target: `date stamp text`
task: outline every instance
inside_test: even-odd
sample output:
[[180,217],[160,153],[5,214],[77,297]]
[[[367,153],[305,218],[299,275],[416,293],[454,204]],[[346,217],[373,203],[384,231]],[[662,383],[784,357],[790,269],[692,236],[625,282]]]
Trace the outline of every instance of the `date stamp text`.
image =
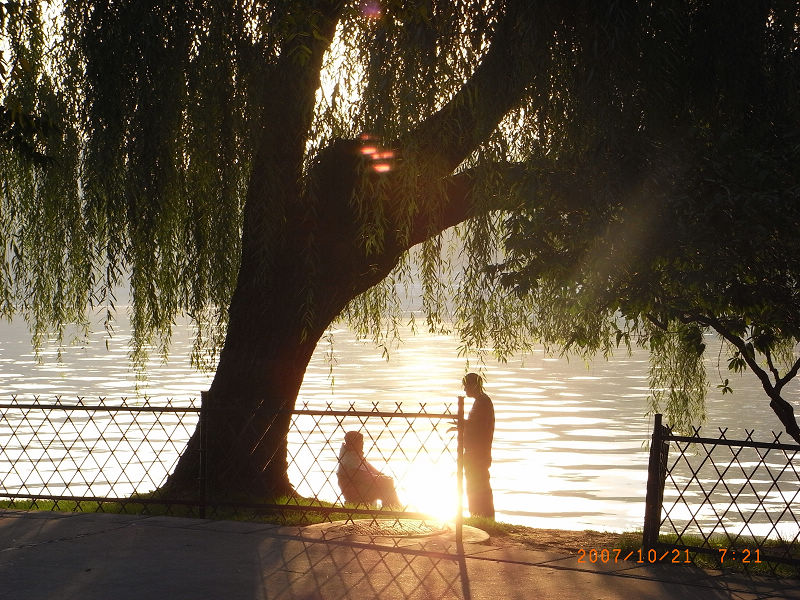
[[[691,564],[692,560],[688,549],[672,549],[662,550],[652,549],[624,550],[620,548],[578,549],[578,563],[591,564],[615,564],[621,562],[631,561],[641,564],[669,563],[674,564]],[[738,549],[718,548],[718,559],[721,564],[736,562],[744,564],[755,563],[761,563],[760,549]]]

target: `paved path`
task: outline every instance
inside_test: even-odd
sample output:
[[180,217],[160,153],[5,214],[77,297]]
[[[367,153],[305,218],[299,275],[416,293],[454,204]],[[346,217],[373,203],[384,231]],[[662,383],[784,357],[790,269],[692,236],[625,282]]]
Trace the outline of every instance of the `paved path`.
[[341,537],[322,540],[318,530],[239,522],[122,515],[0,511],[0,600],[119,600],[372,599],[419,599],[448,598],[501,600],[508,599],[668,599],[682,600],[800,598],[800,582],[759,579],[709,572],[689,566],[620,564],[596,566],[578,563],[577,556],[501,548],[466,542],[461,557],[451,537],[400,538]]

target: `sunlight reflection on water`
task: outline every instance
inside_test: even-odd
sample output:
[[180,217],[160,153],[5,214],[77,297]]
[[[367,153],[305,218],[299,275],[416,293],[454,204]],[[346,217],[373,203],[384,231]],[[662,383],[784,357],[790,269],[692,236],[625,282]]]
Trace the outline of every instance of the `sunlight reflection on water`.
[[[639,351],[607,361],[600,359],[587,366],[582,360],[549,357],[540,352],[499,364],[491,362],[486,365],[487,391],[494,401],[497,416],[492,477],[498,519],[532,526],[571,529],[629,530],[642,527],[647,463],[644,445],[653,425],[646,415],[648,366],[646,353]],[[404,344],[392,350],[388,363],[372,345],[357,340],[351,332],[340,328],[334,332],[334,364],[332,375],[325,356],[331,349],[322,341],[308,368],[298,401],[312,407],[345,409],[353,402],[358,409],[368,409],[376,402],[383,409],[393,410],[401,402],[405,412],[415,412],[421,403],[433,408],[455,403],[466,362],[457,356],[458,341],[448,336],[404,333]],[[191,346],[189,326],[176,328],[172,356],[168,364],[152,358],[146,381],[137,380],[127,361],[129,337],[122,328],[106,345],[102,332],[93,335],[89,348],[72,347],[65,350],[61,362],[56,362],[56,351],[50,347],[42,353],[43,364],[37,364],[22,324],[0,324],[0,399],[7,399],[13,394],[96,398],[103,395],[112,398],[142,396],[183,400],[196,397],[210,385],[211,375],[192,371],[187,361]],[[402,452],[389,459],[404,501],[442,517],[452,513],[455,502],[454,467],[446,460],[434,460],[419,456],[410,464]],[[732,378],[738,392],[724,398],[712,386],[708,403],[709,425],[740,431],[745,426],[766,432],[778,426],[756,381]],[[330,456],[321,456],[318,478],[335,471],[339,440],[332,439]],[[371,460],[392,454],[392,438],[380,438],[380,454],[368,455]],[[366,425],[375,436],[379,423],[371,421]],[[793,386],[787,397],[797,399],[797,386]],[[335,497],[335,490],[329,485],[326,492]],[[455,444],[452,434],[444,442]]]

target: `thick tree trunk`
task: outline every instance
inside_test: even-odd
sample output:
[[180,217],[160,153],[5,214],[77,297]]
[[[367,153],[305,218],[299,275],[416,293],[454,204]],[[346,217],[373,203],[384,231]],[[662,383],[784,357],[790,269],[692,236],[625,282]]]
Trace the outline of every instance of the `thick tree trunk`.
[[[207,489],[210,499],[264,499],[293,493],[287,477],[286,444],[290,418],[284,411],[293,409],[309,360],[325,327],[302,325],[297,317],[297,303],[300,292],[294,283],[285,282],[275,286],[271,299],[265,299],[262,294],[248,294],[244,289],[238,292],[231,309],[231,317],[226,342],[212,386],[204,398],[204,434],[207,446]],[[197,487],[199,472],[199,430],[171,476],[166,491],[173,495],[184,495]]]
[[[207,452],[207,489],[211,499],[265,499],[294,493],[287,475],[287,438],[291,417],[285,412],[293,409],[308,364],[319,339],[332,319],[341,311],[341,303],[324,302],[327,306],[315,306],[320,315],[312,319],[302,319],[303,289],[295,272],[294,276],[274,277],[275,285],[264,285],[255,293],[249,285],[239,289],[233,301],[227,338],[213,383],[204,400]],[[196,487],[199,470],[199,434],[196,434],[171,477],[167,487],[182,495]],[[330,300],[344,295],[331,290]]]
[[[320,337],[348,302],[384,278],[397,263],[402,251],[393,236],[387,236],[382,252],[367,254],[356,238],[355,217],[349,202],[357,167],[353,143],[338,144],[331,152],[338,168],[332,170],[321,164],[324,191],[309,210],[309,200],[299,199],[293,205],[277,239],[265,240],[252,232],[254,220],[250,222],[236,290],[232,299],[227,336],[213,383],[205,399],[207,458],[207,492],[210,500],[262,500],[294,493],[287,475],[287,438],[291,417],[285,412],[293,409],[308,364]],[[196,432],[161,493],[175,498],[198,493],[200,434]],[[268,264],[253,244],[271,243]]]

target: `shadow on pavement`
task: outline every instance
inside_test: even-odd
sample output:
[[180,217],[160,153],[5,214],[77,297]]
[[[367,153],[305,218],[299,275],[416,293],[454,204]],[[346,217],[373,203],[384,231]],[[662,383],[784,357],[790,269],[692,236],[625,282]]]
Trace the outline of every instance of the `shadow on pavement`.
[[439,598],[458,598],[471,599],[466,571],[466,563],[463,556],[406,545],[389,546],[365,542],[345,541],[308,540],[298,536],[291,541],[283,544],[278,558],[274,554],[272,540],[262,551],[262,563],[266,567],[262,576],[262,592],[265,597],[283,600],[391,598],[405,600]]
[[307,530],[244,522],[99,514],[26,513],[0,510],[0,599],[43,600],[140,600],[144,599],[199,600],[435,599],[440,598],[508,600],[543,598],[550,600],[593,598],[614,599],[702,600],[732,598],[739,600],[800,599],[798,580],[752,578],[699,569],[693,566],[620,564],[612,565],[581,565],[574,556],[465,542],[463,554],[447,536],[419,538],[373,538],[361,536],[310,537]]

